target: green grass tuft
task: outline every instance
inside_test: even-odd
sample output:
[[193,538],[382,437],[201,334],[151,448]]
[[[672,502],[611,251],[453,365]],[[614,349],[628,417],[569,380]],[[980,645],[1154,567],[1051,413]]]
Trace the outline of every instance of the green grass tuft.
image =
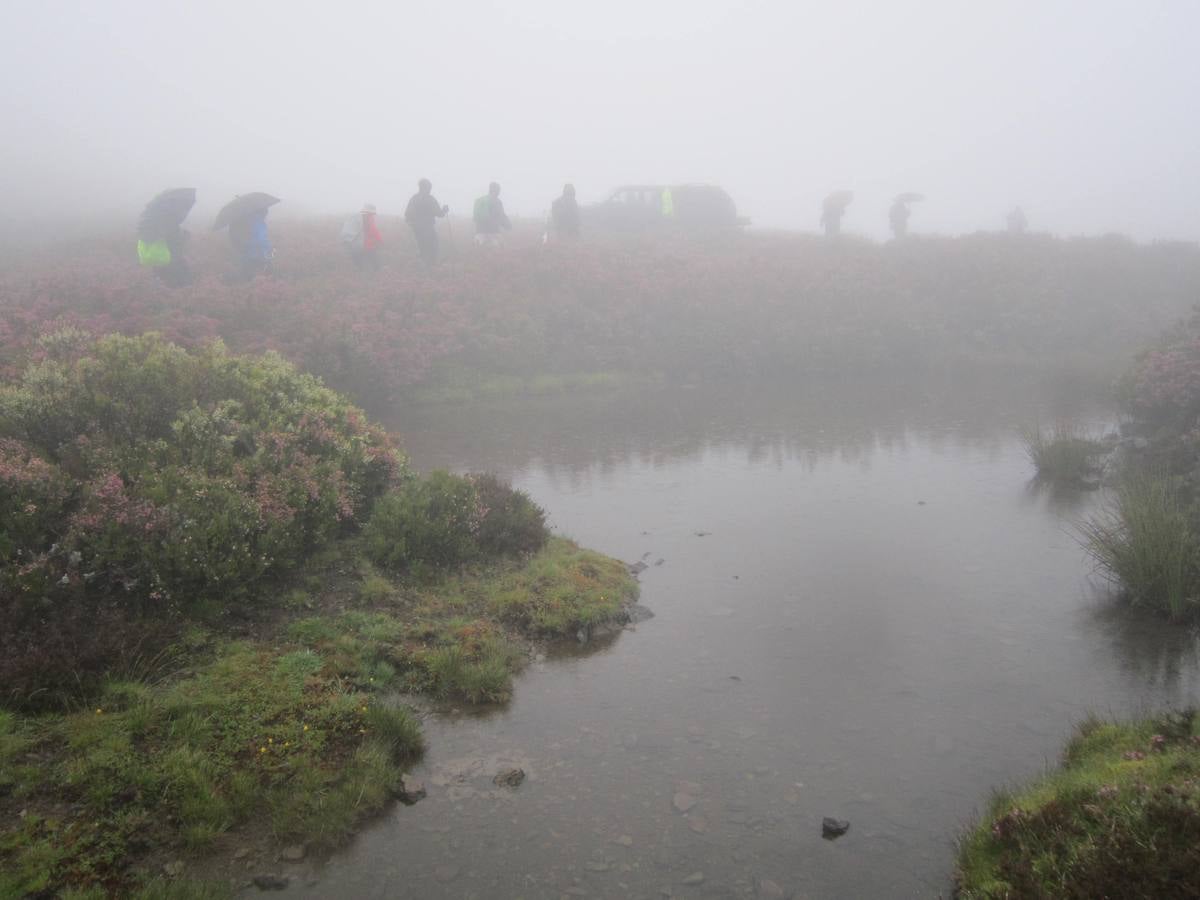
[[1036,469],[1038,477],[1056,484],[1079,485],[1095,472],[1097,460],[1101,452],[1100,444],[1079,428],[1069,423],[1060,422],[1047,432],[1039,425],[1022,431],[1022,438],[1026,452]]
[[1160,473],[1144,471],[1129,473],[1123,480],[1108,510],[1081,525],[1086,549],[1104,574],[1120,586],[1123,596],[1131,605],[1147,607],[1177,619],[1196,614],[1200,584],[1200,543],[1190,527],[1188,516],[1175,480]]

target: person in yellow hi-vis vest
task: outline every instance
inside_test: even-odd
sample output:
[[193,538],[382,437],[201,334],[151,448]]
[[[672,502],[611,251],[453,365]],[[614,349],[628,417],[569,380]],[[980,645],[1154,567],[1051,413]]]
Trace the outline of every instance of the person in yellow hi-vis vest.
[[137,231],[137,252],[140,265],[152,271],[167,285],[180,286],[189,282],[191,277],[183,252],[188,235],[180,226],[195,202],[196,191],[192,188],[182,188],[164,191],[151,200],[139,219]]
[[664,187],[661,193],[661,214],[664,219],[671,219],[675,217],[675,212],[672,193],[670,187]]

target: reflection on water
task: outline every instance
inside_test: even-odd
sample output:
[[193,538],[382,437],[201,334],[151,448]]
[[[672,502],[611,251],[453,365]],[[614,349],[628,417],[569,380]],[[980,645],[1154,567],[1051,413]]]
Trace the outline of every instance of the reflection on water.
[[[417,466],[498,470],[546,507],[555,526],[590,546],[627,560],[665,561],[642,573],[642,600],[657,616],[589,653],[550,654],[520,677],[512,704],[491,714],[428,720],[429,755],[417,772],[430,786],[427,800],[390,811],[295,894],[335,897],[911,897],[948,892],[954,835],[994,786],[1029,776],[1054,759],[1073,722],[1090,712],[1122,714],[1193,699],[1200,669],[1194,636],[1122,616],[1099,600],[1071,524],[1095,506],[1096,494],[1059,495],[1032,490],[1017,427],[1074,412],[1098,421],[1096,411],[1041,404],[1027,391],[889,385],[886,389],[792,387],[767,391],[705,389],[407,413],[397,418]],[[849,819],[852,829],[836,842],[821,839],[822,816]],[[516,789],[495,785],[491,776],[513,765],[528,773]]]

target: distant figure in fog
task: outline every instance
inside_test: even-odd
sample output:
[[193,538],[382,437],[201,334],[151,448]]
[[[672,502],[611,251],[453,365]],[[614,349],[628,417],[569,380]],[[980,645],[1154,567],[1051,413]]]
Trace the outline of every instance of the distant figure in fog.
[[553,202],[551,209],[551,223],[554,236],[559,239],[576,239],[580,237],[580,213],[574,186],[570,184],[566,184],[560,197]]
[[911,212],[909,208],[909,204],[923,200],[923,195],[915,193],[903,193],[896,196],[889,211],[889,222],[894,238],[899,239],[904,238],[907,234],[908,222]]
[[163,283],[173,287],[181,286],[191,281],[191,274],[184,256],[184,247],[190,235],[181,226],[195,202],[196,191],[192,187],[164,191],[151,200],[139,218],[137,249],[140,265],[153,271]]
[[500,185],[493,181],[489,186],[488,194],[477,199],[474,204],[473,217],[476,231],[475,242],[482,245],[495,245],[500,243],[500,234],[502,230],[511,230],[511,224],[500,199]]
[[405,220],[413,231],[421,258],[428,266],[437,263],[439,248],[439,242],[436,226],[436,219],[446,216],[449,210],[448,206],[440,205],[431,193],[432,185],[428,179],[422,177],[418,184],[419,192],[411,197],[405,212]]
[[368,203],[356,214],[347,219],[341,231],[341,240],[357,267],[375,270],[379,269],[379,259],[378,252],[384,240],[377,224],[377,211],[374,205]]
[[1019,235],[1024,234],[1028,226],[1027,217],[1020,206],[1013,208],[1007,215],[1006,220],[1007,230],[1009,234]]
[[849,191],[837,191],[827,196],[822,205],[822,213],[820,222],[827,237],[834,237],[840,234],[840,226],[842,217],[853,198],[853,193]]
[[231,243],[238,257],[239,273],[243,279],[250,280],[259,274],[269,271],[274,252],[270,242],[266,223],[267,209],[261,208],[231,222],[229,226],[229,232]]

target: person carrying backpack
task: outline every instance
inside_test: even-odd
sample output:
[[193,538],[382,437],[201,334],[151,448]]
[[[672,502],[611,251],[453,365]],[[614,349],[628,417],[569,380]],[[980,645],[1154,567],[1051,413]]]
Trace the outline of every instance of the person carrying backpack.
[[363,205],[360,212],[348,218],[342,227],[341,238],[344,247],[346,247],[357,267],[375,270],[379,268],[378,252],[383,242],[382,236],[377,224],[377,211],[375,205],[367,203]]
[[502,230],[511,230],[511,224],[500,198],[500,185],[493,181],[489,186],[488,194],[477,199],[474,204],[473,217],[476,231],[475,242],[481,245],[496,245],[500,243],[500,234]]

